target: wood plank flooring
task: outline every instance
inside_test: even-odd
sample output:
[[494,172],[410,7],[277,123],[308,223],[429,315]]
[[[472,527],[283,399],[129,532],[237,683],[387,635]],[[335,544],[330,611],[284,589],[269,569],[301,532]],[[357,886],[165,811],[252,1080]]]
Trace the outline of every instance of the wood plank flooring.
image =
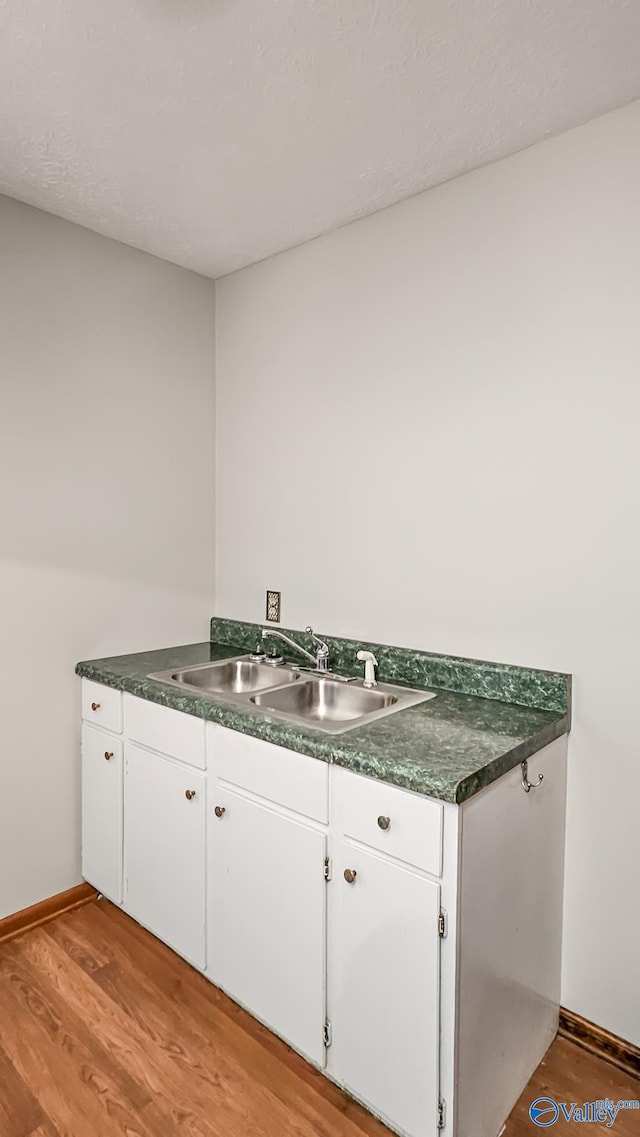
[[[386,1129],[171,952],[106,901],[101,900],[0,946],[0,1137],[390,1137]],[[505,1137],[530,1137],[538,1131],[527,1116],[530,1102],[542,1093],[576,1103],[603,1097],[640,1098],[640,1083],[564,1039],[557,1039],[506,1123]],[[640,1114],[619,1114],[613,1129],[590,1124],[587,1133],[640,1137]],[[565,1132],[574,1126],[558,1121],[552,1132]]]
[[[532,1137],[545,1131],[534,1125],[529,1118],[529,1106],[539,1096],[549,1096],[558,1102],[582,1104],[590,1101],[609,1098],[614,1102],[623,1099],[640,1100],[640,1080],[624,1073],[615,1066],[583,1049],[570,1040],[557,1037],[511,1113],[502,1137]],[[612,1127],[607,1128],[605,1124],[567,1122],[562,1117],[546,1131],[557,1137],[579,1133],[584,1137],[601,1137],[605,1134],[621,1137],[640,1137],[640,1111],[619,1112]]]

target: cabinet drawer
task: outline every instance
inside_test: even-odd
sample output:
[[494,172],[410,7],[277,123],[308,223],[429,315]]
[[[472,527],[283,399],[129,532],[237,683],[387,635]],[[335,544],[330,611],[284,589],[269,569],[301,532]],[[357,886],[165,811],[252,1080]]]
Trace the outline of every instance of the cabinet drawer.
[[83,678],[82,683],[82,716],[84,720],[92,725],[98,726],[117,733],[122,732],[122,692]]
[[321,761],[212,724],[208,724],[210,761],[209,766],[222,779],[277,804],[324,824],[328,824],[328,765]]
[[340,830],[344,835],[437,876],[441,875],[443,809],[441,804],[420,795],[359,775],[338,767],[332,767],[333,807]]
[[176,758],[200,769],[205,769],[205,747],[204,720],[173,709],[158,705],[125,693],[124,707],[126,735],[130,739],[165,755]]

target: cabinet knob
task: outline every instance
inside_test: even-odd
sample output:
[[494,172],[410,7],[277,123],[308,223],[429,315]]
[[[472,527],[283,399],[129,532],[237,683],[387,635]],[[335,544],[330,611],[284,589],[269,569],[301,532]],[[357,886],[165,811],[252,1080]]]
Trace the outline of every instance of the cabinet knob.
[[101,704],[100,703],[92,702],[91,705],[91,710],[95,712],[96,711],[100,708]]
[[388,816],[380,815],[377,819],[377,823],[380,829],[385,831],[389,829],[391,824],[391,820]]
[[109,761],[114,756],[114,752],[110,752],[106,751],[105,750],[104,755],[105,760]]
[[224,806],[217,805],[214,809],[215,816],[218,818],[222,818],[226,811]]
[[185,792],[185,796],[189,801],[193,799],[196,795],[196,791],[191,789],[187,789]]
[[357,874],[356,870],[348,868],[344,870],[344,877],[345,881],[349,884],[354,884],[356,880]]

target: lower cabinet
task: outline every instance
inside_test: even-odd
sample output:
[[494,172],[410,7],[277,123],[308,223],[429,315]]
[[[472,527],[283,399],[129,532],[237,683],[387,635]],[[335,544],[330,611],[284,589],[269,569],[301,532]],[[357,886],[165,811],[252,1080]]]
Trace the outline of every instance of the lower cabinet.
[[202,774],[131,743],[126,743],[126,758],[124,813],[124,849],[126,876],[124,907],[131,915],[201,970],[205,965],[205,780]]
[[225,785],[217,784],[208,804],[209,848],[209,932],[208,977],[301,1053],[320,1066],[324,1066],[326,904],[324,870],[327,840],[325,832],[301,820],[284,814]]
[[355,1096],[401,1131],[420,1137],[434,1134],[438,1105],[439,999],[439,937],[440,885],[403,866],[348,842],[341,842],[334,860],[329,939],[329,1014],[332,1024],[332,1045],[329,1055],[329,1071]]
[[558,1029],[566,761],[566,738],[558,739],[528,760],[532,781],[544,772],[544,783],[533,793],[524,793],[520,767],[459,806],[436,800],[142,700],[90,684],[83,691],[83,876],[187,960],[403,1137],[495,1137]]
[[83,876],[100,892],[119,905],[122,900],[123,854],[123,767],[122,740],[94,727],[83,725],[82,732],[82,856]]

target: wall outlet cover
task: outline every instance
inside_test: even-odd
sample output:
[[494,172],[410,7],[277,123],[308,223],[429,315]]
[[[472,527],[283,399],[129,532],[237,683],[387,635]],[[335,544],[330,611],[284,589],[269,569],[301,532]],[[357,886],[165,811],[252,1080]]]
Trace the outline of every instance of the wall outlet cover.
[[279,623],[281,618],[281,592],[274,590],[267,590],[266,595],[266,621],[273,622]]

